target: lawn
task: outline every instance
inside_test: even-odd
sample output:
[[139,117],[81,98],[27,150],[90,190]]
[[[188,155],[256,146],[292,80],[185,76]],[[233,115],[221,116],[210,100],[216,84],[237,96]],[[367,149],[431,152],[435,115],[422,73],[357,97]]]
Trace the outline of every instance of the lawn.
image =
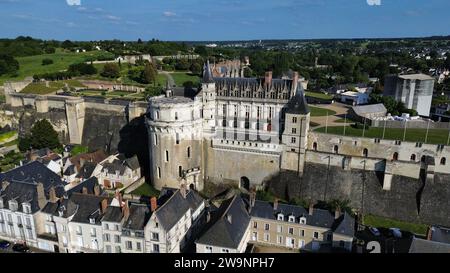
[[0,134],[0,142],[3,142],[8,139],[18,134],[17,133],[16,131],[8,131],[10,132],[6,132],[2,134]]
[[366,225],[375,227],[380,228],[398,228],[402,230],[411,232],[420,235],[425,235],[427,232],[428,226],[424,224],[421,224],[406,222],[401,221],[382,217],[373,215],[365,215],[363,220],[363,224]]
[[46,84],[42,82],[33,82],[25,87],[21,92],[21,93],[42,95],[49,94],[56,92],[56,91],[61,89],[65,86],[63,82],[49,82],[49,86],[46,86]]
[[192,81],[196,86],[200,81],[200,78],[197,76],[190,73],[176,72],[170,74],[172,76],[174,80],[176,85],[180,87],[181,85],[182,87],[184,83],[188,81]]
[[334,111],[329,109],[316,107],[310,106],[309,106],[311,117],[325,116],[330,115],[334,115],[337,113]]
[[319,92],[305,92],[305,94],[307,97],[311,97],[325,100],[332,100],[334,96],[326,94]]
[[130,193],[134,195],[147,196],[153,196],[158,197],[160,193],[159,191],[154,188],[154,187],[147,183],[145,183],[132,192]]
[[[428,138],[427,143],[434,144],[447,144],[449,130],[443,129],[430,129],[428,134]],[[332,134],[339,135],[343,135],[345,127],[345,136],[355,136],[362,137],[363,133],[363,129],[357,129],[350,126],[335,126],[327,128],[327,133]],[[426,129],[407,129],[406,134],[405,141],[414,142],[420,142],[425,143]],[[396,129],[386,128],[385,134],[384,138],[394,140],[403,140],[404,129],[398,128]],[[371,138],[382,138],[383,134],[383,128],[369,127],[371,128],[365,130],[364,137]],[[322,127],[315,130],[316,132],[320,132],[324,133],[326,128]]]
[[71,151],[71,155],[74,156],[78,155],[79,154],[88,153],[88,148],[87,146],[77,145],[76,146],[75,145]]
[[[18,81],[22,80],[26,77],[31,76],[38,74],[56,72],[66,70],[70,64],[82,62],[86,61],[90,59],[94,59],[101,55],[112,54],[104,51],[94,51],[78,53],[66,51],[59,49],[53,54],[46,54],[16,58],[19,63],[19,69],[17,77],[12,77],[8,75],[4,75],[0,77],[0,85],[9,80],[14,81]],[[42,66],[42,59],[49,59],[53,60],[53,64]]]

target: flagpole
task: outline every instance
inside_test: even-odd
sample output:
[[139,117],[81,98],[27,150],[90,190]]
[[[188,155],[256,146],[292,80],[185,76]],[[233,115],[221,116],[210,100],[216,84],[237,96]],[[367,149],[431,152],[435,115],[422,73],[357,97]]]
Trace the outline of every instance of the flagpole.
[[430,122],[430,120],[428,120],[427,129],[425,139],[425,145],[427,143],[429,130]]
[[403,141],[405,141],[406,137],[406,131],[407,125],[407,121],[405,118],[405,125],[404,130]]
[[385,133],[385,132],[387,120],[385,119],[383,130],[382,140],[383,139],[384,141]]
[[366,117],[364,117],[363,133],[362,136],[363,138],[365,136],[365,132],[366,122]]
[[450,142],[450,130],[449,128],[449,133],[447,142],[447,146],[449,146]]
[[344,128],[343,134],[345,137],[345,132],[347,124],[346,126],[346,113],[345,115]]
[[326,132],[324,133],[327,133],[328,129],[327,131],[328,123],[328,112],[327,110],[326,121]]

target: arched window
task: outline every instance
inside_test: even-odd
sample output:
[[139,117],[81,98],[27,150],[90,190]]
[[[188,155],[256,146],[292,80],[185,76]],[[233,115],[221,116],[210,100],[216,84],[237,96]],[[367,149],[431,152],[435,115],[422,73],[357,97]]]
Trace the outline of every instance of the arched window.
[[175,120],[178,120],[178,114],[179,113],[175,112]]
[[393,155],[393,160],[396,161],[398,160],[399,156],[398,152],[395,152]]
[[337,145],[335,145],[333,150],[334,152],[334,153],[338,154],[339,149]]
[[426,158],[426,157],[424,154],[421,158],[421,162],[425,162]]
[[411,161],[416,161],[416,155],[414,154],[412,154],[410,158]]
[[318,147],[318,146],[317,142],[314,142],[313,145],[313,150],[316,151],[317,151]]
[[366,148],[364,148],[363,152],[363,156],[366,157],[368,157],[368,149]]
[[191,149],[189,146],[187,149],[187,157],[190,158],[191,154]]
[[440,164],[442,165],[446,165],[446,158],[444,157],[442,158],[441,159]]

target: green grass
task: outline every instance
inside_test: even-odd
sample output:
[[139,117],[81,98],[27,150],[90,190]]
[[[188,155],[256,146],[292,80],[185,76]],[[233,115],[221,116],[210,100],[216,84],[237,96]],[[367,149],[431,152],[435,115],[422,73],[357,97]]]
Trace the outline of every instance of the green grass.
[[[50,73],[54,72],[63,71],[67,69],[70,64],[82,62],[86,61],[90,58],[95,58],[101,55],[110,54],[104,51],[93,51],[80,53],[70,52],[59,49],[53,54],[46,54],[16,58],[19,63],[19,69],[17,77],[12,77],[9,75],[2,75],[0,78],[0,85],[9,80],[12,81],[18,81],[22,80],[26,77],[36,75],[34,74]],[[54,63],[50,65],[42,66],[42,60],[46,58],[51,59]]]
[[158,197],[160,192],[154,188],[154,187],[147,183],[145,183],[132,192],[130,193],[134,195],[148,196],[152,196]]
[[335,120],[334,122],[337,123],[354,123],[355,121],[347,117],[347,119],[343,118]]
[[402,230],[411,232],[417,234],[422,235],[426,235],[428,226],[424,224],[420,224],[401,221],[382,217],[373,215],[365,215],[363,220],[363,224],[379,228],[398,228]]
[[[449,131],[445,129],[430,129],[428,134],[428,138],[427,143],[434,144],[447,144],[447,142]],[[345,128],[345,136],[353,136],[362,137],[363,133],[363,129],[357,129],[350,126],[336,126],[328,127],[327,132],[328,134],[343,135],[344,129]],[[426,129],[407,129],[406,134],[405,141],[412,142],[420,142],[425,143]],[[404,129],[398,128],[399,129],[386,128],[384,139],[399,140],[403,141]],[[364,133],[364,137],[371,138],[382,138],[383,134],[383,128],[370,127],[367,131],[367,128]],[[317,132],[325,133],[325,127],[322,127],[315,130]]]
[[310,123],[310,127],[315,127],[321,125],[319,123],[311,122]]
[[305,92],[305,94],[307,97],[311,97],[325,100],[329,100],[333,99],[333,96],[331,95],[326,94],[319,92]]
[[0,145],[0,147],[9,147],[14,145],[18,145],[19,141],[19,139],[16,139],[9,142],[3,143]]
[[41,95],[50,94],[55,92],[58,90],[62,89],[64,85],[64,83],[60,82],[50,82],[48,88],[45,83],[41,82],[33,82],[24,88],[21,92],[21,93],[30,94],[36,94]]
[[75,156],[79,154],[87,153],[88,151],[88,147],[80,145],[75,145],[77,146],[74,146],[71,152],[72,156]]
[[[176,73],[171,73],[171,77],[172,76],[174,80],[176,85],[180,87],[183,86],[184,83],[188,81],[192,81],[196,86],[200,81],[200,79],[198,76],[194,75],[190,74],[192,73],[174,72]],[[164,83],[165,85],[165,82]]]
[[2,142],[18,134],[17,133],[16,131],[8,131],[10,132],[6,132],[2,134],[0,134],[0,142]]
[[334,115],[337,113],[334,111],[329,109],[316,107],[310,106],[309,106],[311,117],[328,116],[326,115],[332,116],[330,115]]

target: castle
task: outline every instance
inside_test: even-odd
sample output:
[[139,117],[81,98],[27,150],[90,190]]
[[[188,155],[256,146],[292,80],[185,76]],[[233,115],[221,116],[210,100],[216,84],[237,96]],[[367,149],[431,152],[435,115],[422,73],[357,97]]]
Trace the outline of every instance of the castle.
[[201,191],[206,180],[215,183],[233,184],[245,190],[261,187],[266,180],[283,170],[294,172],[301,178],[306,162],[339,167],[345,170],[355,169],[383,173],[383,190],[389,190],[394,176],[402,176],[420,179],[421,169],[431,178],[436,173],[450,174],[450,170],[446,161],[450,153],[449,146],[417,143],[403,143],[399,141],[337,136],[313,132],[309,130],[310,114],[298,73],[294,73],[290,78],[274,79],[271,72],[267,72],[263,78],[214,77],[209,62],[205,67],[200,91],[167,88],[165,95],[150,98],[146,119],[149,137],[150,169],[151,180],[157,189],[167,186],[177,188],[184,184]]
[[216,183],[235,183],[244,189],[260,185],[265,178],[278,172],[282,168],[302,173],[307,143],[306,138],[309,126],[309,112],[297,72],[291,79],[272,79],[272,72],[267,72],[264,78],[214,78],[208,62],[204,68],[201,91],[172,90],[168,88],[165,95],[150,98],[146,122],[148,127],[151,171],[151,178],[156,189],[164,186],[179,187],[183,182],[201,191],[205,178]]

